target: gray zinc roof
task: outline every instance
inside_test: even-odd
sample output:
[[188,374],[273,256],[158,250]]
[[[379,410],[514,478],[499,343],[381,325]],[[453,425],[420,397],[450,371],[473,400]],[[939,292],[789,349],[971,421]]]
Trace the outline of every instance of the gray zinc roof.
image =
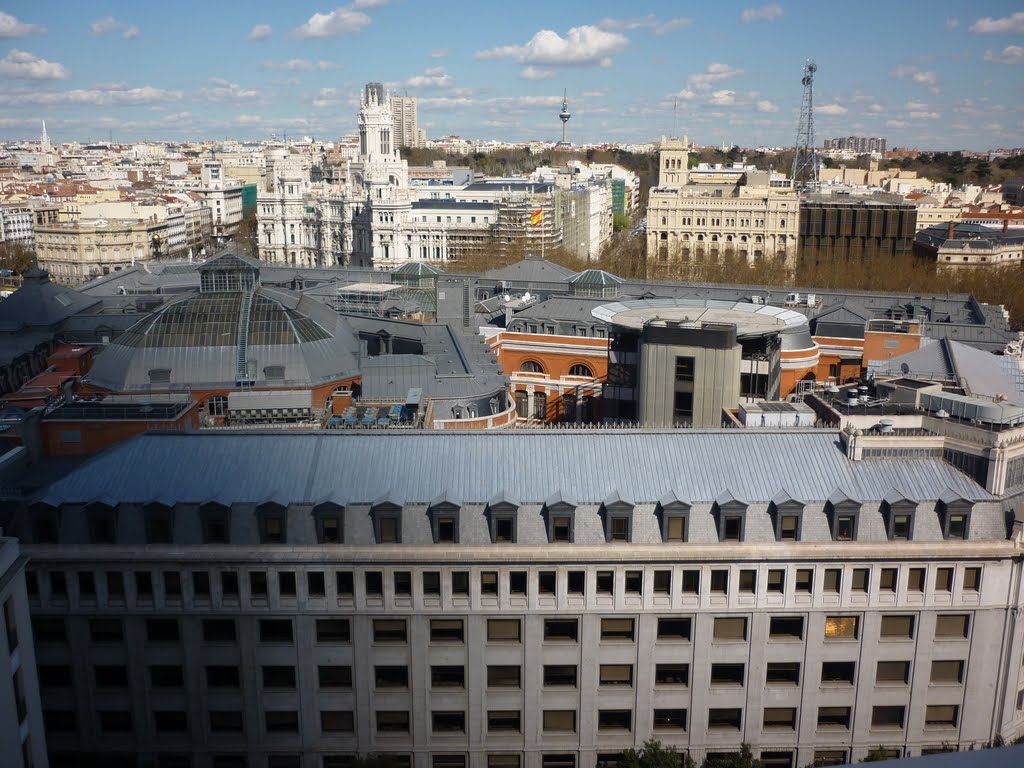
[[991,499],[984,489],[941,459],[898,459],[850,461],[837,445],[838,432],[821,430],[751,431],[738,430],[606,431],[519,431],[496,433],[449,432],[315,433],[222,432],[183,434],[145,434],[101,454],[53,484],[42,496],[51,504],[83,502],[109,495],[127,502],[144,502],[171,496],[183,502],[216,499],[223,502],[285,497],[299,503],[330,497],[341,503],[367,503],[386,494],[423,505],[445,492],[474,504],[492,499],[498,491],[525,504],[538,504],[558,498],[596,505],[614,492],[639,503],[650,503],[670,493],[694,503],[709,503],[729,495],[749,503],[766,503],[783,488],[803,501],[839,500],[849,494],[859,501],[879,503],[893,487],[920,501],[934,500],[948,490],[973,501]]

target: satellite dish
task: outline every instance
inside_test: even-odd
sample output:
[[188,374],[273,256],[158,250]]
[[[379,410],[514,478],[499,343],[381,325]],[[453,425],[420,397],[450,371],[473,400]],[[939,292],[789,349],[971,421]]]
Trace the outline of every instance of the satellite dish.
[[910,368],[908,364],[906,362],[902,362],[900,367],[901,371],[904,375],[908,374],[910,372]]

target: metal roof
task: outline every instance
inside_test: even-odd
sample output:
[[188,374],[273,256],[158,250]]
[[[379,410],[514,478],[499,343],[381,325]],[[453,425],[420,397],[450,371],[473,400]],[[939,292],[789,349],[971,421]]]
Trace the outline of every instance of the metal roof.
[[776,431],[710,430],[629,431],[625,430],[526,430],[496,433],[451,432],[287,433],[217,431],[188,434],[145,434],[110,449],[54,483],[42,496],[52,504],[82,502],[108,495],[127,502],[144,502],[171,496],[181,501],[244,501],[281,497],[297,503],[332,497],[340,503],[367,503],[386,494],[423,504],[446,493],[472,503],[484,503],[498,492],[527,504],[539,504],[554,498],[596,505],[615,492],[640,504],[668,497],[706,504],[730,496],[751,504],[766,503],[783,489],[800,501],[838,503],[847,497],[879,504],[893,488],[925,503],[950,491],[972,501],[992,499],[984,489],[941,459],[897,459],[850,461],[838,446],[838,431],[817,429]]

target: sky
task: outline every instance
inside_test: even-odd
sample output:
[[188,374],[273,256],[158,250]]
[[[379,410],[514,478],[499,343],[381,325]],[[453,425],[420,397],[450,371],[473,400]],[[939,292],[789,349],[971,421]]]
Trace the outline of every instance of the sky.
[[703,145],[790,146],[795,142],[805,61],[814,59],[815,138],[854,135],[884,136],[890,146],[980,150],[1024,145],[1024,2],[924,0],[781,2],[604,2],[416,0],[284,1],[184,0],[135,2],[0,0],[0,140],[37,139],[44,119],[52,141],[134,141],[312,136],[328,141],[355,130],[359,90],[366,81],[381,81],[394,92],[419,97],[419,123],[430,139],[446,135],[514,141],[560,139],[559,112],[564,89],[570,106],[569,140],[576,143],[657,141],[662,135],[685,135]]

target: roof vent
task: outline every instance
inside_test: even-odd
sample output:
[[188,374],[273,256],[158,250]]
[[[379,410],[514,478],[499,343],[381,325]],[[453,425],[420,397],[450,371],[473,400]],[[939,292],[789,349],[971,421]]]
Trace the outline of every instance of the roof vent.
[[894,429],[894,420],[886,418],[879,421],[879,432],[883,434],[889,434],[893,433]]
[[935,413],[935,417],[940,419],[944,419],[948,418],[950,414],[944,409],[940,409]]

